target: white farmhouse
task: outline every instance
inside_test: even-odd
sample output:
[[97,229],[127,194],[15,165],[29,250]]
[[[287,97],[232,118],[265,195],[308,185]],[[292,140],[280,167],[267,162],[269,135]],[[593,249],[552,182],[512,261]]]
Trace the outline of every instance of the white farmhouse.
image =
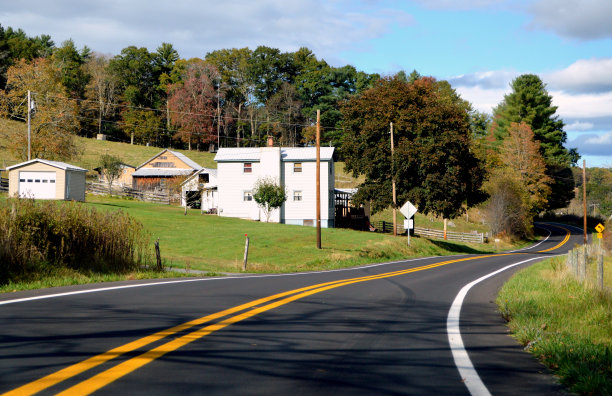
[[[219,148],[215,159],[217,163],[218,213],[221,216],[243,218],[265,221],[265,216],[253,198],[253,188],[258,179],[268,177],[275,179],[285,187],[287,194],[287,200],[281,208],[272,212],[269,221],[288,224],[316,226],[316,148],[312,147],[301,148],[295,147],[268,147],[255,148]],[[321,218],[321,228],[334,227],[334,176],[333,147],[321,147],[320,152],[321,169],[320,176]]]

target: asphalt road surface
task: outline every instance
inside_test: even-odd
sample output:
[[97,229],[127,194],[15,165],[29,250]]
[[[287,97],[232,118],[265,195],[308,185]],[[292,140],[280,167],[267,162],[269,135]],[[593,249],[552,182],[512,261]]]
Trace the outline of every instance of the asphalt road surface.
[[568,227],[545,225],[551,236],[533,248],[505,254],[438,257],[379,264],[344,270],[301,274],[126,282],[13,293],[0,296],[0,394],[64,394],[229,395],[352,395],[371,394],[456,395],[479,394],[565,394],[553,377],[509,336],[493,302],[500,286],[512,273],[541,259],[564,253],[583,238],[579,235],[570,236]]

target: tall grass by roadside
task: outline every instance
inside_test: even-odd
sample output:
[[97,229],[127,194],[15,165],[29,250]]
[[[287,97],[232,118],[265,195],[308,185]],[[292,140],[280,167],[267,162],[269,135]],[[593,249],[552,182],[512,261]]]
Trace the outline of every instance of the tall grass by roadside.
[[49,201],[37,202],[27,199],[1,199],[0,207],[0,284],[16,281],[26,281],[47,274],[51,275],[62,269],[69,269],[86,272],[124,272],[132,270],[145,262],[145,244],[147,239],[141,223],[122,211],[100,211],[78,203]]
[[565,264],[565,258],[552,258],[521,271],[503,286],[497,300],[498,306],[502,314],[507,320],[514,337],[531,353],[558,375],[565,386],[572,392],[585,395],[612,395],[612,293],[579,283],[569,272]]

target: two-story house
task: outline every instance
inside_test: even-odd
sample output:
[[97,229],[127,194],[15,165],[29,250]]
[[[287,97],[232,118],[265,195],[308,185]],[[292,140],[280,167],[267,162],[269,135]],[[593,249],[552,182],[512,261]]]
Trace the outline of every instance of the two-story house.
[[[261,220],[265,220],[265,216],[253,198],[254,185],[261,178],[273,178],[286,188],[287,200],[281,208],[272,212],[269,221],[287,224],[316,226],[316,147],[269,147],[251,148],[220,148],[215,157],[217,164],[218,214],[222,216]],[[320,165],[321,227],[334,227],[334,147],[320,147]]]

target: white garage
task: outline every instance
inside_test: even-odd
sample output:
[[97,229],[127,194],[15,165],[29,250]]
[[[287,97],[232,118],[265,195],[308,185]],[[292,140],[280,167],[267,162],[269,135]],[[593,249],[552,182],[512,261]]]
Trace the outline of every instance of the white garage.
[[85,179],[86,169],[65,163],[40,159],[33,160],[17,164],[7,168],[9,175],[9,196],[15,196],[23,198],[44,199],[75,200],[80,201],[85,201]]

